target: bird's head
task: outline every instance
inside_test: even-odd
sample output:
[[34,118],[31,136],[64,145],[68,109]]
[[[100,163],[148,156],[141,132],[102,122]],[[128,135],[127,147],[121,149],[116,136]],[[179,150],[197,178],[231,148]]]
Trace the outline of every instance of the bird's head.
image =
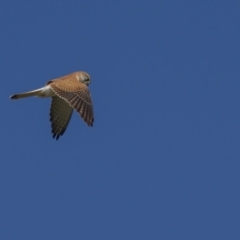
[[77,72],[77,80],[83,83],[88,86],[89,85],[91,81],[90,76],[88,73],[84,72]]

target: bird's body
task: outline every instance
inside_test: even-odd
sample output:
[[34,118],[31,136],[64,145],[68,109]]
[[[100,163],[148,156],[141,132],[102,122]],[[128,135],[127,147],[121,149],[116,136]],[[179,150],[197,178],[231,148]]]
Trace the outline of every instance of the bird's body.
[[88,89],[88,85],[90,84],[90,76],[85,72],[75,72],[68,75],[50,81],[43,87],[32,91],[16,94],[9,97],[12,99],[17,99],[29,97],[33,96],[45,98],[46,97],[51,97],[52,99],[51,107],[50,112],[50,120],[52,124],[52,129],[53,137],[57,139],[63,134],[67,127],[69,122],[72,115],[73,110],[77,111],[83,119],[89,126],[93,126],[94,119],[93,112],[92,102],[90,93]]

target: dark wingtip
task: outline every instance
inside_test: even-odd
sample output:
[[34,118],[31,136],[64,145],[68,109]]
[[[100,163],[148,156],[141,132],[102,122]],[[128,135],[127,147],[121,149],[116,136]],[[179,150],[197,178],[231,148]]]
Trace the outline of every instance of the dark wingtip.
[[55,132],[52,131],[52,138],[56,140],[58,140],[61,135],[62,134],[59,134]]
[[87,125],[90,127],[93,127],[94,119],[93,117],[88,123],[87,121]]
[[87,123],[89,127],[93,127],[93,123],[91,122],[92,123]]
[[51,137],[57,141],[59,138],[59,136],[54,135]]

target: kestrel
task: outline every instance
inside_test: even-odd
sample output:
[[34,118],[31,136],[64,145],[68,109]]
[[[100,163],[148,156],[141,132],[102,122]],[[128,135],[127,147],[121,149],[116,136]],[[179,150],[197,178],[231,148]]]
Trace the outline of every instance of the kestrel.
[[10,99],[17,99],[34,96],[43,98],[47,97],[51,97],[52,99],[50,111],[50,118],[53,137],[57,139],[64,133],[72,116],[73,110],[76,110],[87,124],[89,126],[93,126],[94,119],[92,102],[90,93],[88,87],[90,83],[90,77],[88,73],[84,72],[78,71],[59,78],[48,81],[44,87],[31,91],[10,96]]

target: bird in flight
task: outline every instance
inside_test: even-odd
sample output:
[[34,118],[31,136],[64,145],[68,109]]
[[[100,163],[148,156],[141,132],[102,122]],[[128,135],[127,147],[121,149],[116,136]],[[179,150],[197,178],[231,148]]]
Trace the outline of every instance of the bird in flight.
[[50,118],[53,137],[57,140],[65,131],[72,116],[73,110],[76,110],[87,124],[89,126],[93,126],[94,118],[93,111],[93,107],[90,93],[88,87],[90,83],[90,77],[88,73],[80,71],[58,78],[48,81],[44,87],[31,91],[12,95],[9,99],[17,99],[29,97],[33,96],[45,98],[46,97],[52,97],[50,112]]

